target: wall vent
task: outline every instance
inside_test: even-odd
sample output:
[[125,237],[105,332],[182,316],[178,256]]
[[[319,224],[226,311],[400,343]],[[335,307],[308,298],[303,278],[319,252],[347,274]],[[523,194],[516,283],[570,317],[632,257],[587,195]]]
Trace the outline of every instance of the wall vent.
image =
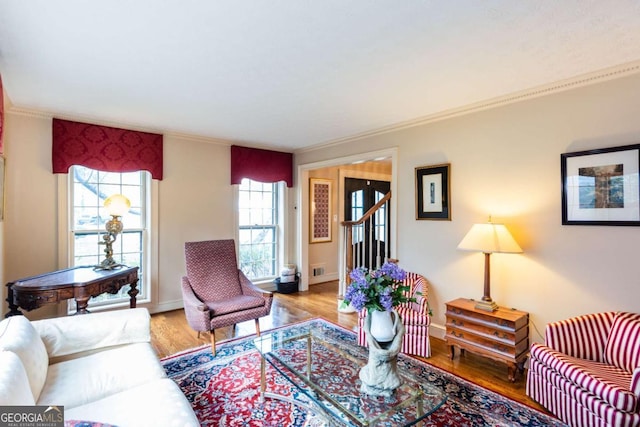
[[325,264],[316,264],[310,266],[312,274],[312,277],[323,276],[325,273]]

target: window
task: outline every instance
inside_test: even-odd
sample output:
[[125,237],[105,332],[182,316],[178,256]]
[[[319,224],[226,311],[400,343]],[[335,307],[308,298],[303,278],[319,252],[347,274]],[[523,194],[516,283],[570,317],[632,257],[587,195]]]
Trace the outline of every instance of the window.
[[[146,195],[150,180],[147,172],[118,173],[103,172],[80,166],[73,166],[69,175],[71,180],[70,203],[70,221],[71,241],[70,256],[72,266],[98,265],[105,258],[102,236],[105,232],[105,224],[110,218],[103,205],[105,199],[114,194],[123,194],[131,201],[131,209],[122,219],[124,229],[113,244],[114,260],[125,265],[139,267],[139,288],[138,300],[147,299],[149,286],[145,286],[145,260],[147,228],[147,213]],[[89,305],[93,306],[118,303],[128,303],[129,297],[126,293],[130,290],[128,284],[116,294],[103,294],[90,300]]]
[[[351,193],[351,221],[355,221],[359,220],[363,216],[365,212],[364,207],[364,190],[358,190]],[[352,227],[352,240],[354,244],[356,244],[363,241],[364,227],[364,223],[361,224]]]
[[239,186],[238,193],[238,224],[239,260],[241,270],[252,280],[269,279],[278,275],[277,269],[282,263],[280,262],[282,250],[281,246],[282,236],[281,217],[280,212],[282,185],[278,183],[263,183],[244,178]]

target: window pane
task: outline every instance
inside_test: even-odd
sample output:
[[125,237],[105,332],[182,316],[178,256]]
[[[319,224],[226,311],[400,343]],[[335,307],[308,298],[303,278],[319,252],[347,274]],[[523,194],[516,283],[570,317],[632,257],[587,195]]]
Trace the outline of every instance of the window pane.
[[238,220],[240,227],[238,235],[240,267],[250,279],[276,277],[278,263],[277,256],[278,252],[277,229],[279,219],[277,205],[277,198],[278,184],[262,183],[246,179],[241,182],[238,194]]
[[[147,172],[115,173],[97,171],[79,166],[74,166],[70,175],[73,180],[72,188],[73,192],[70,196],[73,208],[70,212],[72,217],[70,222],[74,235],[72,252],[74,266],[98,265],[105,257],[104,235],[106,222],[112,219],[103,205],[107,197],[116,194],[122,194],[130,200],[131,208],[121,219],[124,227],[123,232],[117,236],[113,244],[114,260],[124,265],[140,267],[139,274],[139,298],[146,298],[146,286],[141,286],[145,279],[142,262],[144,249],[143,240],[146,213],[145,198]],[[118,302],[129,297],[126,293],[130,287],[128,286],[117,294],[104,294],[90,300],[90,306],[99,303]]]

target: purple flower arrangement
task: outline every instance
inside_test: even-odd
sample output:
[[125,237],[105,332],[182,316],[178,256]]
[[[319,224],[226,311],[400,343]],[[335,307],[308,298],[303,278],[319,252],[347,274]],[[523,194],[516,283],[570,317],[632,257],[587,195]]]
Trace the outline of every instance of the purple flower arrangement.
[[416,302],[415,298],[406,296],[406,292],[410,291],[410,287],[402,285],[407,273],[396,264],[391,262],[387,262],[378,269],[372,271],[362,267],[351,271],[350,278],[353,280],[345,292],[343,306],[350,305],[357,311],[367,308],[369,313],[374,310],[383,311],[390,311],[396,306],[402,303],[409,302]]

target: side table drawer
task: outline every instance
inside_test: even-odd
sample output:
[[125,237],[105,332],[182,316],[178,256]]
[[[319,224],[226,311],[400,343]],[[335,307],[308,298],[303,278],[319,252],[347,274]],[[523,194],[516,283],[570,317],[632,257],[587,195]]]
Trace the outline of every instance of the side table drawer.
[[506,317],[501,315],[500,311],[505,311],[505,309],[499,309],[493,313],[486,313],[464,309],[447,305],[447,316],[456,317],[462,317],[479,324],[484,325],[489,328],[497,328],[509,330],[517,330],[527,325],[528,323],[528,317],[519,316],[521,317]]
[[508,328],[499,328],[488,326],[484,323],[477,323],[474,318],[470,318],[454,316],[448,316],[447,319],[446,326],[464,331],[472,332],[473,334],[483,336],[488,339],[500,341],[506,343],[512,343],[521,341],[527,338],[530,332],[527,325],[516,330]]
[[[510,360],[515,360],[522,354],[528,350],[528,339],[524,339],[517,341],[498,340],[486,337],[467,331],[455,328],[446,327],[446,338],[450,345],[454,341],[462,347],[467,344],[482,348],[488,351],[499,354]],[[525,328],[527,332],[528,334],[528,328]]]

